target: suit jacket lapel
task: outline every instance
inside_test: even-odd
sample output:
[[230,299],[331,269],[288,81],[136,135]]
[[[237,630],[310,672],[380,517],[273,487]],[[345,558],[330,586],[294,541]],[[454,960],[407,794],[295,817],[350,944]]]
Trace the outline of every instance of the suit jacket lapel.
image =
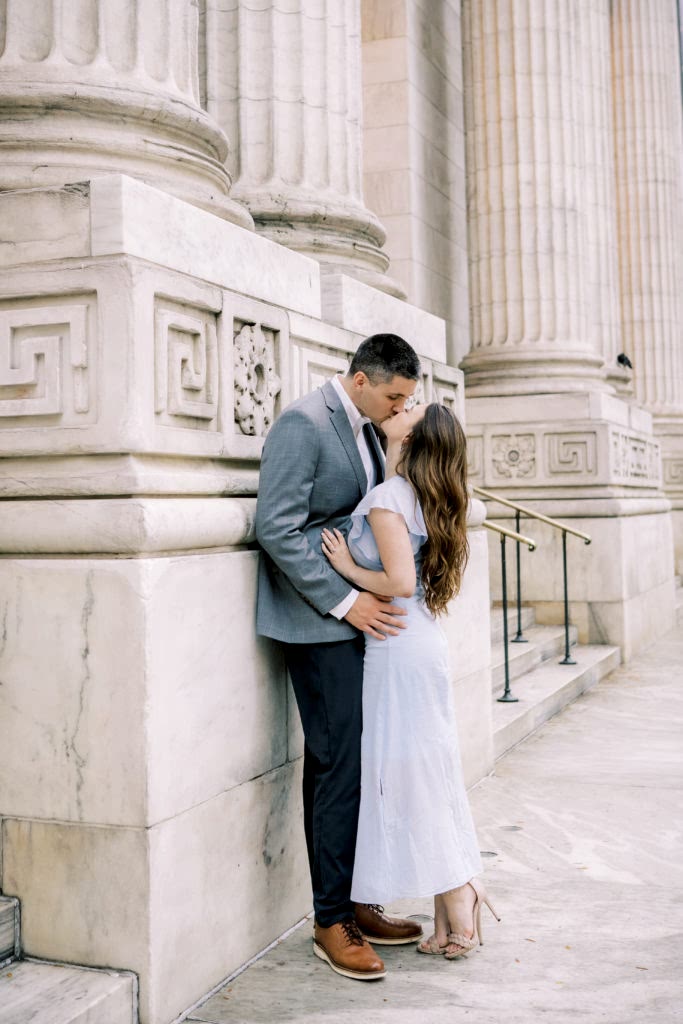
[[331,383],[327,382],[321,388],[330,413],[331,422],[339,437],[350,460],[359,485],[361,497],[365,494],[367,487],[367,477],[355,437],[345,410],[334,388]]

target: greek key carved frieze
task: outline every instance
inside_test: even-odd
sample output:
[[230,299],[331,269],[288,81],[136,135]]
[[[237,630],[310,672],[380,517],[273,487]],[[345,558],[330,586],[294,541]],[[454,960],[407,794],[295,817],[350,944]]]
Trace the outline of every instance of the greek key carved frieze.
[[584,434],[574,433],[554,433],[545,435],[546,463],[546,468],[549,475],[568,474],[597,475],[598,468],[597,461],[597,435],[593,432]]
[[320,349],[299,340],[292,345],[291,352],[294,385],[292,397],[298,398],[321,386],[332,376],[336,373],[346,374],[349,367],[349,356],[345,353],[329,349]]
[[491,454],[493,474],[499,478],[510,479],[527,478],[536,476],[536,440],[534,434],[510,434],[508,435],[493,435],[491,439]]
[[[415,405],[426,403],[426,394],[430,382],[423,374],[417,381],[415,391],[407,403],[409,408]],[[440,400],[434,395],[432,400],[437,401]]]
[[683,458],[664,458],[663,460],[663,478],[665,486],[683,487]]
[[276,347],[277,331],[254,324],[241,324],[237,321],[234,341],[234,376],[235,422],[242,434],[264,437],[275,417],[277,398],[281,390],[281,382],[277,372]]
[[623,478],[636,481],[647,481],[657,484],[659,479],[660,455],[660,448],[657,443],[620,431],[614,431],[612,435],[612,457],[613,469],[616,475]]
[[0,308],[0,417],[59,416],[65,424],[77,423],[91,412],[92,365],[94,357],[90,310],[94,300],[84,296],[82,303],[70,296],[68,302],[53,300],[47,305],[24,301],[10,303]]
[[458,406],[459,405],[457,388],[452,385],[442,383],[434,379],[433,385],[434,401],[441,403],[452,411],[457,416],[459,411]]
[[155,357],[156,409],[157,421],[168,425],[217,430],[219,381],[216,324],[216,314],[157,298],[155,312]]
[[467,440],[468,476],[480,483],[483,476],[484,464],[484,440],[482,436],[469,436]]

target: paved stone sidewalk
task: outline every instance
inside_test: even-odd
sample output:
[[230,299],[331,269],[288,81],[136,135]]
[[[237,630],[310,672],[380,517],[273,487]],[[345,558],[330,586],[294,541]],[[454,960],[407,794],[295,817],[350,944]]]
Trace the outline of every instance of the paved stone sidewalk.
[[[679,627],[645,655],[617,671],[497,763],[495,776],[485,779],[470,793],[486,865],[486,882],[504,921],[498,925],[484,908],[484,947],[455,962],[416,954],[413,946],[381,950],[389,972],[385,980],[365,984],[342,979],[311,954],[311,922],[303,925],[189,1016],[191,1020],[221,1024],[394,1024],[527,1024],[538,1021],[586,1024],[666,1024],[683,1020],[683,644],[683,627]],[[430,901],[411,901],[393,907],[409,914],[429,914]]]

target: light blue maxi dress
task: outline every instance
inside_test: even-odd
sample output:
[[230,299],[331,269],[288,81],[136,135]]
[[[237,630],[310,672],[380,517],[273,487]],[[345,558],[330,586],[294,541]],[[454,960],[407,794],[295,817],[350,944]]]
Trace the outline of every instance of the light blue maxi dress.
[[361,750],[361,799],[351,898],[356,902],[385,904],[400,898],[428,897],[464,884],[481,870],[478,844],[463,779],[452,697],[447,642],[439,623],[423,603],[420,583],[420,550],[427,536],[422,512],[409,482],[397,475],[371,490],[354,511],[347,544],[355,561],[366,569],[382,569],[375,539],[366,517],[373,507],[396,511],[405,518],[416,563],[418,585],[414,596],[393,601],[407,609],[407,626],[399,635],[380,641],[366,635],[363,692],[363,726]]

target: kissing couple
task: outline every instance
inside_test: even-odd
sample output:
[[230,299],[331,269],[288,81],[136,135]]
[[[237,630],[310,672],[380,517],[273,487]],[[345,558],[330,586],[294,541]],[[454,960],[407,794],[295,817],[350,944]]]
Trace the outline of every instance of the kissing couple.
[[[467,559],[466,437],[455,415],[440,403],[409,407],[420,375],[420,362],[410,344],[394,334],[376,334],[361,343],[346,375],[338,375],[285,409],[268,433],[263,450],[256,516],[256,535],[261,547],[256,632],[279,641],[292,682],[305,737],[303,780],[304,822],[315,913],[313,951],[337,973],[359,981],[385,977],[385,966],[372,946],[418,942],[418,952],[456,959],[481,942],[481,903],[494,910],[480,881],[481,863],[459,757],[446,638],[437,620],[459,588]],[[385,915],[384,905],[399,898],[434,897],[434,934],[424,939],[419,923]],[[386,453],[380,443],[377,427],[384,436]]]

